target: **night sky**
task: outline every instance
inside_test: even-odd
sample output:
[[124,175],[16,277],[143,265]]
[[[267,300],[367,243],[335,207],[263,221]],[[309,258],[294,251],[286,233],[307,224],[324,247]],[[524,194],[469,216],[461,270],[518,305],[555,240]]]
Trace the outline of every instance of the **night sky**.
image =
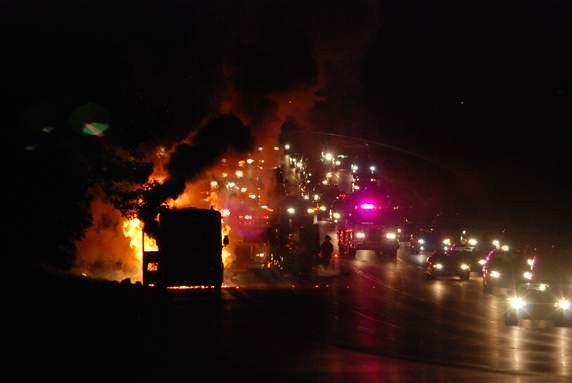
[[572,197],[569,129],[572,125],[572,4],[568,1],[346,1],[95,1],[21,1],[2,4],[3,59],[7,65],[4,92],[9,95],[16,139],[23,142],[44,125],[63,126],[72,108],[92,100],[111,109],[113,128],[111,139],[126,147],[148,144],[176,142],[204,117],[217,111],[230,82],[239,95],[240,107],[250,116],[252,124],[263,125],[276,106],[268,95],[302,88],[317,94],[317,101],[308,114],[307,124],[313,129],[371,138],[424,155],[440,163],[452,173],[448,181],[466,191],[466,210],[478,210],[477,219],[537,230],[550,238],[572,239]]

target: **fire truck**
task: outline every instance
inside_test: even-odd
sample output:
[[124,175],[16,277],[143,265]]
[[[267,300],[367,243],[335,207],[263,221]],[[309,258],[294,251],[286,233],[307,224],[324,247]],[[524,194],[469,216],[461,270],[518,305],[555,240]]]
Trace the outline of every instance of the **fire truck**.
[[394,209],[387,198],[369,193],[359,193],[346,198],[340,208],[337,230],[339,253],[343,256],[355,256],[357,250],[370,250],[375,251],[376,255],[384,255],[396,259],[399,246],[399,221]]
[[143,251],[143,283],[147,286],[159,286],[167,288],[205,286],[220,289],[223,279],[222,246],[228,244],[228,237],[221,241],[221,216],[219,212],[214,210],[189,208],[167,210],[160,213],[159,228],[156,239],[159,251]]

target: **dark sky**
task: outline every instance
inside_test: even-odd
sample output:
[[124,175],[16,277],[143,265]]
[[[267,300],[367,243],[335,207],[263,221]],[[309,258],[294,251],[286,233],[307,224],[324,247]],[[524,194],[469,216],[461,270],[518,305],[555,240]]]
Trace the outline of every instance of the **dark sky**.
[[3,57],[8,67],[4,91],[11,96],[8,104],[17,115],[14,123],[22,135],[44,123],[61,124],[71,108],[91,100],[110,108],[114,119],[114,139],[128,146],[143,142],[168,142],[183,137],[192,125],[218,108],[229,80],[243,97],[239,100],[254,120],[262,121],[275,107],[267,95],[301,87],[316,88],[321,99],[309,113],[315,129],[370,137],[431,157],[452,170],[450,183],[464,185],[470,206],[484,218],[572,237],[572,198],[569,130],[572,124],[572,6],[569,1],[398,1],[156,1],[54,1],[24,0],[3,5],[1,33],[6,41]]

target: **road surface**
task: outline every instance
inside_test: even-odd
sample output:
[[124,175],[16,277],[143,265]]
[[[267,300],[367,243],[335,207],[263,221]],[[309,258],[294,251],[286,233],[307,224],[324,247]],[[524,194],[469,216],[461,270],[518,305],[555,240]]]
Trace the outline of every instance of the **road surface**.
[[332,267],[339,275],[328,277],[311,276],[306,278],[262,272],[237,274],[219,297],[209,290],[170,294],[166,297],[146,296],[143,302],[135,300],[129,286],[91,287],[60,285],[46,280],[23,300],[26,309],[8,313],[27,313],[17,318],[18,344],[6,347],[14,358],[31,366],[19,372],[22,377],[28,372],[75,382],[78,377],[97,377],[98,381],[123,378],[138,381],[179,381],[182,376],[193,382],[205,373],[213,381],[409,382],[502,382],[519,383],[572,381],[572,328],[558,328],[545,323],[523,322],[520,327],[506,327],[503,320],[505,298],[501,295],[483,295],[478,277],[465,282],[450,280],[426,281],[418,264],[423,260],[402,248],[396,262],[376,258],[371,252],[359,251],[355,259],[336,259]]
[[505,298],[501,295],[487,296],[482,293],[479,279],[475,277],[467,282],[452,280],[426,281],[415,261],[406,251],[400,251],[398,262],[379,260],[370,252],[359,251],[355,260],[336,260],[335,266],[343,273],[337,277],[303,280],[285,277],[273,283],[249,285],[248,280],[238,287],[225,289],[221,300],[215,309],[208,298],[198,299],[195,295],[179,296],[170,306],[164,369],[156,370],[159,375],[181,373],[175,366],[185,366],[184,360],[194,360],[198,357],[190,344],[204,351],[204,365],[211,366],[212,352],[223,364],[217,372],[221,377],[244,376],[256,379],[333,381],[428,382],[442,381],[533,382],[566,381],[572,379],[572,329],[553,327],[545,323],[522,323],[522,327],[506,327],[503,320]]

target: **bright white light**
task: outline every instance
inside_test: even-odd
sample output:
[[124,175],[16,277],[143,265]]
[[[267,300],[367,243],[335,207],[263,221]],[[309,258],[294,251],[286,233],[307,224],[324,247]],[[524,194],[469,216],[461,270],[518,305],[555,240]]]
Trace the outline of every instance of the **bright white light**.
[[395,240],[397,237],[396,233],[392,232],[388,232],[387,234],[386,232],[386,238],[390,240]]
[[247,220],[252,220],[253,217],[250,215],[246,215],[243,217]]
[[326,211],[326,206],[322,205],[319,207],[320,211]]
[[460,268],[465,271],[468,270],[469,270],[470,266],[464,263],[460,265]]
[[308,208],[307,211],[308,214],[314,214],[314,209],[310,208]]
[[236,186],[235,182],[228,182],[227,185],[228,188],[234,188]]
[[497,279],[501,277],[501,273],[495,270],[493,270],[492,272],[491,270],[490,276],[495,279]]
[[403,232],[402,231],[401,228],[398,228],[397,231],[399,233]]
[[323,180],[322,183],[324,185],[328,185],[328,180]]
[[289,207],[287,210],[287,211],[290,215],[294,215],[296,211],[293,207]]
[[547,287],[548,289],[548,284],[543,283],[539,285],[538,290],[541,291],[546,291]]
[[423,239],[418,239],[418,243],[422,245],[425,244],[425,240]]
[[285,144],[284,147],[285,150],[290,150],[290,145],[289,144]]
[[523,273],[523,278],[529,280],[531,280],[533,276],[534,275],[530,272],[528,271]]
[[371,165],[369,168],[371,172],[375,172],[376,168],[374,165]]
[[327,178],[330,178],[334,175],[330,172],[328,172],[326,175]]
[[250,193],[249,198],[254,200],[255,198],[256,200],[257,196],[256,194],[251,194]]
[[475,246],[479,243],[478,242],[475,238],[472,238],[468,240],[468,244],[471,246]]
[[244,193],[247,192],[247,188],[245,187],[243,187],[239,190]]
[[366,236],[364,232],[356,232],[356,238],[361,239],[365,238]]
[[241,170],[236,170],[235,172],[235,176],[238,178],[242,178],[244,176],[244,172]]
[[354,185],[354,189],[357,190],[361,189],[360,188],[359,185]]
[[216,189],[218,186],[218,182],[215,180],[214,180],[210,182],[210,185],[212,189]]
[[254,160],[250,158],[245,161],[249,164],[253,164],[254,162]]
[[265,257],[265,253],[263,252],[259,253],[258,254],[257,252],[256,257],[263,258]]
[[498,240],[493,240],[492,243],[496,248],[500,248],[500,241]]
[[482,266],[485,265],[486,261],[485,259],[479,259],[478,263]]
[[341,164],[341,161],[337,160],[336,162],[335,160],[335,165],[338,166],[342,165]]
[[278,146],[274,146],[273,150],[274,149],[276,151],[280,150],[279,149],[279,147]]
[[334,212],[333,214],[333,218],[335,219],[339,219],[341,218],[341,214],[337,212]]
[[332,153],[328,152],[326,154],[325,152],[324,158],[328,161],[332,161],[334,157]]
[[354,172],[356,172],[359,168],[356,164],[352,164],[351,166],[351,170]]
[[463,230],[462,233],[464,235],[466,235],[466,230]]
[[313,199],[314,201],[318,201],[320,198],[321,197],[317,194],[314,194]]
[[225,178],[229,175],[225,172],[224,172],[220,175],[224,178]]
[[258,146],[258,151],[263,151],[263,147],[261,145],[259,148]]
[[570,309],[571,305],[569,300],[564,298],[563,298],[558,301],[558,307],[564,310],[566,310]]
[[305,200],[309,200],[309,195],[304,195],[303,198]]
[[526,302],[522,298],[518,297],[514,297],[510,299],[510,304],[512,308],[517,310],[521,309],[526,306]]
[[424,246],[420,246],[420,250],[423,251],[425,250]]
[[222,209],[221,211],[221,215],[222,217],[226,217],[230,216],[231,213],[229,209]]
[[442,243],[445,245],[449,245],[451,244],[451,240],[449,238],[445,238],[447,239],[444,239]]
[[433,267],[438,270],[442,270],[443,268],[443,264],[439,263],[436,263]]
[[507,245],[504,245],[500,248],[504,251],[509,251],[510,249],[511,248]]
[[527,263],[529,266],[533,266],[534,262],[534,259],[527,259]]

